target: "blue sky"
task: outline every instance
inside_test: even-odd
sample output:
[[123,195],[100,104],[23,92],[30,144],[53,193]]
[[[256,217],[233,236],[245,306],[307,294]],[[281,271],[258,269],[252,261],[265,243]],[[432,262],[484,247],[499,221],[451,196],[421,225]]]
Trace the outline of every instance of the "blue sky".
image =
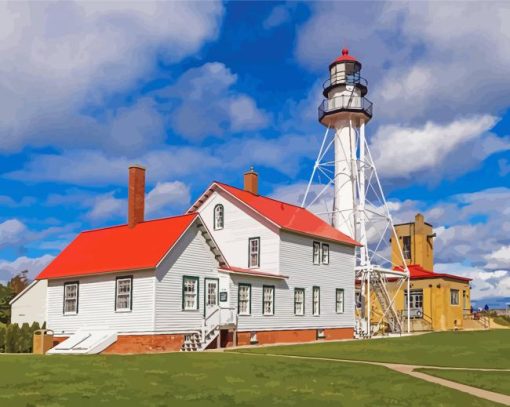
[[473,277],[473,297],[480,298],[510,296],[510,137],[510,83],[507,79],[510,63],[509,5],[493,2],[480,9],[476,3],[374,3],[286,2],[75,3],[20,3],[0,4],[0,32],[3,39],[0,49],[0,281],[27,267],[33,276],[81,230],[125,222],[128,164],[143,163],[147,168],[147,218],[179,214],[215,179],[240,186],[243,172],[253,164],[260,174],[261,193],[296,202],[304,191],[323,131],[316,114],[328,65],[346,45],[363,64],[363,75],[369,80],[369,97],[374,103],[374,117],[366,131],[395,219],[408,222],[420,210],[436,227],[436,269]]

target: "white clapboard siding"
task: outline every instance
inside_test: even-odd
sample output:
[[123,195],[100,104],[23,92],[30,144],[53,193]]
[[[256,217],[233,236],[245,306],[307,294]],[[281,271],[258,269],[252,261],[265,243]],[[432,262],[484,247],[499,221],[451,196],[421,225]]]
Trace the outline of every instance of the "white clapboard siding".
[[[57,334],[66,334],[73,333],[78,330],[99,328],[115,330],[120,333],[125,332],[150,332],[154,330],[154,294],[155,282],[154,271],[136,271],[131,273],[109,274],[57,280],[48,280],[48,295],[47,328],[52,329]],[[128,312],[115,312],[115,298],[116,280],[117,276],[133,276],[133,287],[132,310]],[[64,290],[64,282],[79,281],[79,303],[77,315],[63,315]]]
[[[156,331],[184,332],[199,329],[202,325],[204,314],[204,278],[218,278],[217,263],[214,256],[202,235],[195,222],[181,238],[170,253],[159,266],[156,272]],[[183,276],[199,277],[199,309],[191,311],[182,309],[182,290]]]
[[21,325],[24,323],[32,324],[33,322],[37,322],[41,325],[46,321],[47,295],[47,280],[34,280],[27,288],[11,301],[11,323]]
[[[290,277],[283,281],[256,277],[232,276],[231,295],[233,302],[237,308],[238,294],[237,288],[239,283],[248,283],[252,285],[252,312],[250,316],[238,316],[238,331],[254,330],[354,327],[354,248],[329,242],[330,249],[330,265],[313,265],[312,252],[312,243],[314,239],[283,231],[281,231],[281,274]],[[275,294],[275,316],[264,316],[262,312],[262,291],[263,285],[274,285],[276,289]],[[305,289],[305,316],[294,316],[294,287]],[[321,295],[320,308],[320,316],[312,316],[312,286],[319,286]],[[337,315],[335,307],[335,288],[344,288],[344,313]]]
[[[204,222],[230,265],[235,267],[248,268],[248,238],[260,237],[260,270],[275,273],[279,272],[279,237],[278,228],[225,192],[216,189],[198,210]],[[224,207],[224,228],[220,230],[214,230],[214,207],[221,203]]]

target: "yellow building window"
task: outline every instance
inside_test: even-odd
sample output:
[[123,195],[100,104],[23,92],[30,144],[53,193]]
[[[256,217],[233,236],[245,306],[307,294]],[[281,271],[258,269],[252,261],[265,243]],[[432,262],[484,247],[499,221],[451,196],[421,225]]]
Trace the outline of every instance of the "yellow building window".
[[459,305],[459,290],[457,289],[451,289],[450,292],[450,299],[451,305]]

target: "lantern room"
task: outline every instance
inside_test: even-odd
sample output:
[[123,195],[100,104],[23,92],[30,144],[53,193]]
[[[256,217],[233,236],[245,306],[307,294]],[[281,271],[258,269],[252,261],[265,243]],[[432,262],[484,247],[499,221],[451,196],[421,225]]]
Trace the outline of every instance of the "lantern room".
[[349,54],[349,50],[344,48],[341,55],[332,62],[329,66],[330,77],[323,83],[323,94],[325,99],[319,107],[319,121],[323,124],[329,127],[334,126],[335,128],[337,121],[345,119],[343,112],[351,113],[350,118],[353,114],[367,122],[372,116],[372,103],[364,97],[368,91],[368,83],[361,75],[361,71],[362,65],[356,58]]
[[323,88],[324,88],[323,93],[324,97],[328,97],[330,90],[337,85],[350,85],[358,87],[362,97],[365,96],[367,92],[367,81],[359,75],[362,67],[360,62],[356,60],[353,56],[349,55],[349,49],[344,48],[341,55],[330,64],[329,68],[330,74],[330,78],[325,81]]

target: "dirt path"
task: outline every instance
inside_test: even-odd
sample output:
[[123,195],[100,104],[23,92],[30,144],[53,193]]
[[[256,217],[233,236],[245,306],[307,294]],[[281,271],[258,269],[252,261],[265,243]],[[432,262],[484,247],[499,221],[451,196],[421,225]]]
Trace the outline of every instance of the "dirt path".
[[426,366],[416,365],[398,364],[381,362],[328,358],[304,356],[298,356],[274,354],[261,354],[238,352],[231,353],[239,353],[244,355],[281,357],[286,358],[300,359],[317,360],[337,362],[365,364],[383,366],[391,370],[433,383],[437,384],[466,393],[470,394],[477,397],[505,405],[510,406],[510,396],[459,383],[430,375],[420,372],[415,371],[415,369],[424,368],[429,368],[445,370],[459,370],[482,371],[492,371],[509,372],[510,369],[469,368],[442,367],[436,366]]

